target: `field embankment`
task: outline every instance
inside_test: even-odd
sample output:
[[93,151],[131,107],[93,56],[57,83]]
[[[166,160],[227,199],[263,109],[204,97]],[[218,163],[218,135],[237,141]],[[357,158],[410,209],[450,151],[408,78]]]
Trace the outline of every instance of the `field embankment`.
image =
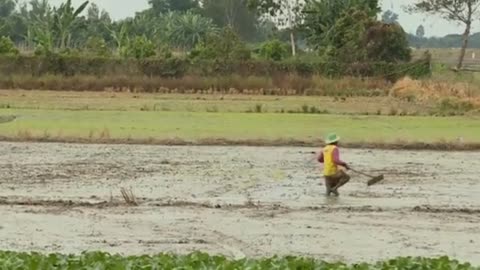
[[196,144],[215,145],[221,144],[244,145],[319,145],[325,133],[335,131],[342,135],[346,146],[357,147],[439,149],[477,149],[480,143],[478,117],[473,114],[461,116],[439,117],[430,116],[440,108],[434,103],[410,101],[406,99],[385,96],[373,97],[329,97],[230,95],[207,95],[149,94],[97,92],[25,91],[12,90],[0,92],[2,98],[0,102],[0,135],[2,139],[13,141],[75,142],[94,143]]

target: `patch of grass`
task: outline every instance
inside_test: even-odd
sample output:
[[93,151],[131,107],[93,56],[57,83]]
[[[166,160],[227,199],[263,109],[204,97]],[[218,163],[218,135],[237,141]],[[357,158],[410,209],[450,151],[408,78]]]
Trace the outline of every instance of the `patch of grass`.
[[[480,142],[480,126],[478,117],[444,117],[440,118],[421,116],[364,116],[305,114],[274,114],[270,113],[254,114],[239,113],[173,112],[105,111],[69,111],[0,109],[0,114],[21,115],[16,121],[0,125],[0,136],[9,138],[30,140],[43,137],[45,129],[51,134],[57,134],[57,138],[97,139],[103,141],[123,139],[121,140],[162,140],[179,139],[189,141],[224,139],[232,141],[253,140],[274,141],[278,140],[313,141],[320,141],[323,135],[333,131],[342,135],[346,142],[353,143],[394,142],[398,141],[430,143],[443,139],[453,141],[462,136],[466,142]],[[93,136],[91,130],[99,130],[100,134]]]
[[321,108],[320,110],[338,114],[368,112],[372,114],[386,107],[393,106],[411,111],[426,111],[425,104],[408,103],[404,100],[386,97],[354,97],[341,102],[333,102],[332,97],[304,96],[275,96],[241,95],[207,95],[185,94],[148,94],[114,93],[114,99],[111,92],[73,92],[4,90],[1,99],[6,104],[11,104],[10,108],[21,109],[81,110],[103,111],[107,110],[118,111],[171,111],[204,112],[214,107],[218,108],[218,112],[255,112],[259,104],[263,106],[262,113],[273,113],[281,111],[296,111],[303,106],[306,106],[305,110],[311,111],[312,107]]
[[440,101],[436,108],[439,115],[446,116],[463,115],[474,110],[475,106],[472,102],[468,101],[456,100],[458,99],[456,99],[447,98]]

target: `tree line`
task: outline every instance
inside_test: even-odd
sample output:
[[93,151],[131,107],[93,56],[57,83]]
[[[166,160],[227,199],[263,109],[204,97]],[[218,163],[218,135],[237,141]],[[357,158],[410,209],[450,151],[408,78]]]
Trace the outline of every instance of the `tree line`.
[[[144,58],[166,58],[178,55],[196,59],[221,59],[244,60],[256,57],[276,61],[294,57],[307,61],[313,57],[317,59],[347,63],[378,62],[408,62],[411,57],[410,44],[425,42],[423,37],[408,35],[396,21],[395,14],[380,14],[379,0],[149,0],[149,8],[136,13],[134,17],[115,21],[111,19],[110,14],[87,0],[77,7],[69,0],[64,1],[60,6],[52,6],[48,0],[31,0],[19,3],[14,0],[0,0],[0,53],[11,54],[22,52],[31,52],[37,55],[58,54],[76,54],[107,57]],[[412,12],[438,13],[449,19],[464,23],[467,28],[461,39],[463,47],[467,46],[473,21],[480,1],[419,0],[408,8]]]

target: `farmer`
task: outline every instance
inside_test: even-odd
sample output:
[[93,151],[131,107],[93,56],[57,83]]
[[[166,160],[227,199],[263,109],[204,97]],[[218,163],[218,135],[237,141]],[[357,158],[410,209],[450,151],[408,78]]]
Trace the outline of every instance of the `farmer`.
[[318,156],[318,162],[323,163],[324,165],[323,173],[325,178],[326,191],[326,195],[329,196],[333,193],[335,196],[339,196],[338,189],[350,181],[350,176],[341,167],[346,168],[344,169],[349,170],[349,166],[345,162],[341,161],[339,152],[338,143],[340,141],[340,137],[333,133],[327,136],[325,140],[326,145]]

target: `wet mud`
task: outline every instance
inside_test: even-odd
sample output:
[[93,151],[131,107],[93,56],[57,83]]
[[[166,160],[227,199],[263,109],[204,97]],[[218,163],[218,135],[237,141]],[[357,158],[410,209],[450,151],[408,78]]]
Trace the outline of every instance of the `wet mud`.
[[[100,250],[130,254],[167,252],[186,253],[196,250],[227,255],[235,258],[280,255],[304,255],[335,261],[373,261],[400,256],[435,256],[446,255],[474,263],[480,263],[480,227],[480,210],[478,169],[480,165],[480,152],[447,152],[344,149],[341,155],[357,169],[373,174],[385,174],[385,181],[367,188],[367,178],[352,173],[352,181],[342,189],[340,198],[326,198],[319,167],[312,154],[313,148],[283,147],[251,147],[96,145],[41,143],[0,143],[0,249],[10,250],[76,253],[86,250]],[[121,188],[132,189],[139,206],[126,206],[120,192]]]

